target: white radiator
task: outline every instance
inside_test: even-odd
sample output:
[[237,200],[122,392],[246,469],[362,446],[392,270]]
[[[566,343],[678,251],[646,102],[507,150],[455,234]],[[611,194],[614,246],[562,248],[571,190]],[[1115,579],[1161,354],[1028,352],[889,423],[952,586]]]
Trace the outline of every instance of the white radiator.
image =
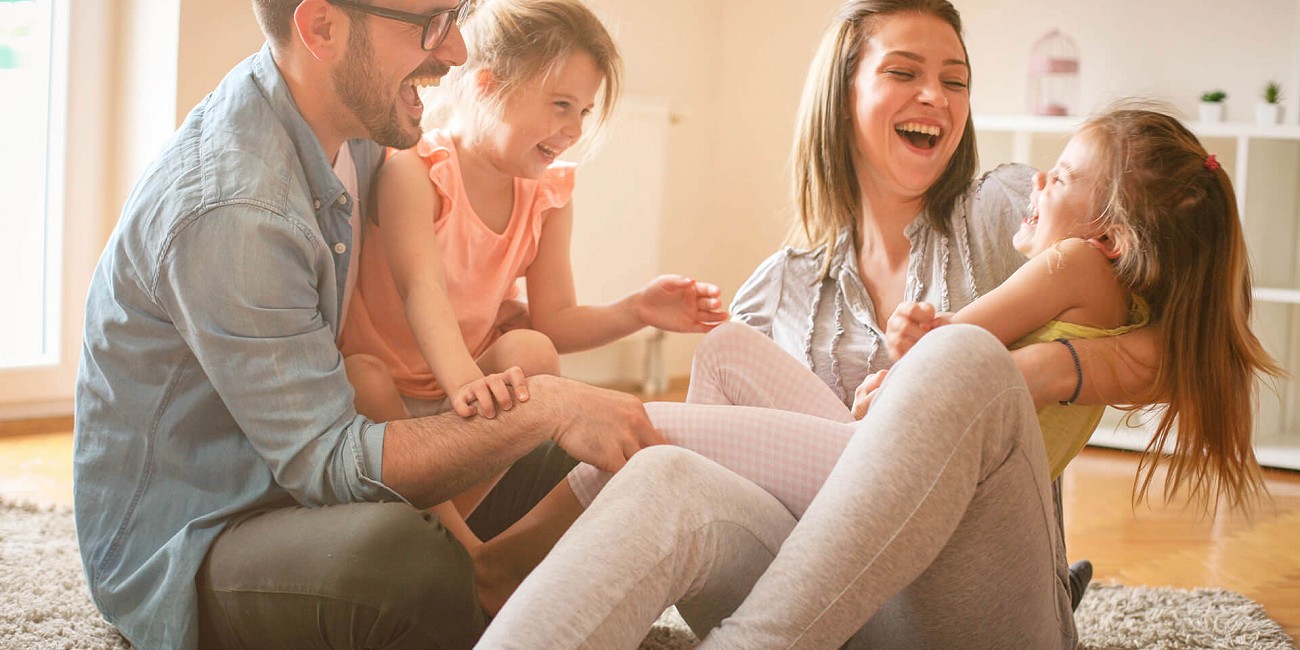
[[[622,298],[665,270],[661,268],[662,230],[668,139],[673,118],[668,97],[624,95],[606,132],[604,142],[594,156],[582,162],[576,174],[574,229],[570,254],[579,304],[605,304]],[[561,361],[564,376],[604,385],[641,385],[652,393],[663,389],[663,361],[659,350],[662,337],[647,329],[639,334],[599,349],[565,356]]]

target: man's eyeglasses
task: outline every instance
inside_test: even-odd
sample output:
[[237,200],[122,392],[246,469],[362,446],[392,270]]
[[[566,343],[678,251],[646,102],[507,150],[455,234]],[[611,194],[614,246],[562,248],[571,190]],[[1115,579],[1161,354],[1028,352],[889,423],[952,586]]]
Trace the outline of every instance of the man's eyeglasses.
[[416,14],[362,3],[349,0],[327,0],[331,4],[382,17],[417,25],[423,27],[421,42],[422,48],[427,51],[435,49],[444,41],[453,23],[460,24],[469,12],[470,0],[461,0],[454,8],[441,10],[427,15]]

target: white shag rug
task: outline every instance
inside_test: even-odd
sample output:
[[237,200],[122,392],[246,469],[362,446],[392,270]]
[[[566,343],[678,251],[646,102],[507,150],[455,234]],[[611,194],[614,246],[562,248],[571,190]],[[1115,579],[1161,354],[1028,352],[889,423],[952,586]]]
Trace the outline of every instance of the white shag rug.
[[[129,644],[104,621],[90,602],[76,545],[75,528],[70,509],[16,505],[0,500],[0,647],[33,650],[128,650]],[[1098,585],[1091,586],[1076,616],[1082,650],[1172,650],[1195,649],[1242,650],[1297,650],[1287,634],[1253,601],[1237,593],[1218,589],[1187,590]],[[682,650],[695,647],[696,640],[674,609],[668,609],[642,644],[640,650]]]

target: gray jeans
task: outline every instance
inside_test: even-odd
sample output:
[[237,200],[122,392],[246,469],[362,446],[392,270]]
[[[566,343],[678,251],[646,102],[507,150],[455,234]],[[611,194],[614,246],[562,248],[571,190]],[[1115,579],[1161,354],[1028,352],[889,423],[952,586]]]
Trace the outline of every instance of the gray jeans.
[[[859,422],[821,488],[798,521],[774,495],[716,463],[687,449],[660,446],[639,452],[602,490],[589,508],[506,605],[480,641],[481,648],[634,648],[666,605],[675,603],[707,648],[834,648],[843,645],[912,648],[1074,648],[1075,638],[1063,548],[1041,434],[1029,395],[1005,348],[987,332],[969,326],[949,326],[928,334],[894,369],[867,417]],[[802,415],[809,436],[821,427],[847,425]]]
[[[358,503],[319,508],[287,507],[256,512],[233,521],[212,546],[197,577],[200,614],[200,647],[205,648],[385,648],[471,648],[487,625],[475,592],[471,561],[465,549],[432,515],[402,503]],[[482,539],[490,539],[525,514],[574,466],[575,461],[549,442],[517,461],[466,521]]]

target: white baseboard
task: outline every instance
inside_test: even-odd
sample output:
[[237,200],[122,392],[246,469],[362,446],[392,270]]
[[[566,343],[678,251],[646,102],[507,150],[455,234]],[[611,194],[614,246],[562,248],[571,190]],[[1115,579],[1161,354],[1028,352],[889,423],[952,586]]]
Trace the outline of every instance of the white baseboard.
[[[1145,451],[1151,435],[1143,428],[1125,426],[1120,422],[1117,412],[1108,409],[1107,415],[1102,420],[1090,439],[1088,445],[1107,448],[1138,451]],[[1253,447],[1260,466],[1291,470],[1300,470],[1300,445],[1283,445],[1263,443]],[[1172,446],[1166,442],[1166,451],[1172,451]]]
[[37,402],[10,404],[0,404],[0,421],[14,420],[33,419],[70,416],[74,414],[74,404],[72,399]]

